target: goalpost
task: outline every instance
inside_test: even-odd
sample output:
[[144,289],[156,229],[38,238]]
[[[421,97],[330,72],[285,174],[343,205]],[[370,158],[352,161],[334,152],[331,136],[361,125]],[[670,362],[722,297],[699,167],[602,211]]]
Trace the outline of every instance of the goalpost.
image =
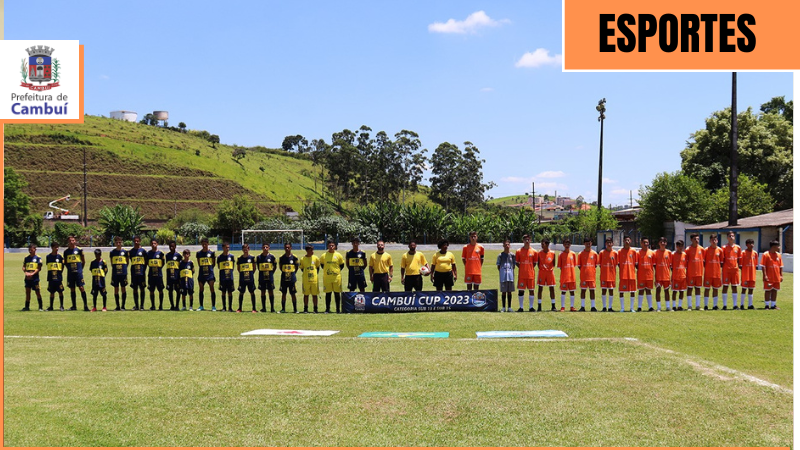
[[284,230],[242,230],[242,244],[247,243],[252,246],[255,244],[259,249],[265,242],[271,245],[278,244],[282,247],[286,243],[291,243],[301,249],[305,242],[304,237],[304,233],[302,229]]

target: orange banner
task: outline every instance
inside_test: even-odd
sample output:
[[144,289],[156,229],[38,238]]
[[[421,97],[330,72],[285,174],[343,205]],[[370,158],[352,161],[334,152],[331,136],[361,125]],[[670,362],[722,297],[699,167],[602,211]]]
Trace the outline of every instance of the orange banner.
[[757,2],[737,0],[676,0],[669,2],[645,2],[638,0],[616,0],[601,2],[582,0],[563,0],[564,30],[564,70],[586,71],[611,70],[800,70],[800,34],[794,25],[800,11],[800,2],[794,1]]

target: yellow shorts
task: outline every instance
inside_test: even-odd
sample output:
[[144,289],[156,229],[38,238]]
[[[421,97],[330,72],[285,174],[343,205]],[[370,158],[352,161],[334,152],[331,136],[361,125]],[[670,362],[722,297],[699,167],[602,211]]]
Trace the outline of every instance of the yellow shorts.
[[319,285],[317,280],[311,281],[307,280],[303,280],[303,295],[319,295]]
[[323,289],[325,293],[333,292],[338,293],[342,293],[342,282],[341,275],[338,275],[334,277],[329,277],[325,276],[323,279]]

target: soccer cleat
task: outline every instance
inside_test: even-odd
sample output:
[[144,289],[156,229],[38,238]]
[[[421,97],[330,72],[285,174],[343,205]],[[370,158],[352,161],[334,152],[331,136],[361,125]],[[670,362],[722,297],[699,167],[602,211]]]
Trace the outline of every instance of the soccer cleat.
[[62,305],[62,307],[60,307],[60,311],[65,311],[65,309]]
[[105,307],[103,307],[101,311],[103,312],[107,312],[107,308]]
[[299,314],[302,312],[299,310],[295,310],[294,312],[295,314]]
[[[267,312],[265,308],[262,308],[260,311],[260,312],[265,313]],[[274,312],[274,308],[273,310],[270,312]]]
[[563,306],[560,310],[560,312],[565,312],[565,308]]
[[656,310],[652,307],[651,306],[648,310],[648,312],[652,312]]
[[[524,309],[520,307],[517,311],[518,312],[524,312]],[[532,311],[532,308],[531,309]]]
[[97,309],[93,307],[91,310],[91,312],[96,312],[97,310]]
[[20,310],[23,311],[30,311],[30,308],[28,307],[24,307]]
[[276,313],[279,312],[274,309],[271,309],[270,313],[271,312],[272,313]]
[[610,312],[615,312],[615,310],[613,308],[609,307],[607,311]]
[[[77,307],[73,306],[69,308],[69,311],[77,311]],[[88,311],[88,308],[85,310]]]
[[45,310],[43,308],[39,308],[38,311],[42,312]]
[[90,308],[86,307],[84,307],[83,311],[88,312],[93,311]]
[[[735,305],[732,309],[735,310],[739,310],[739,307]],[[724,307],[723,309],[725,309]]]
[[756,308],[752,305],[750,305],[746,308],[749,310],[753,310]]
[[258,312],[258,311],[254,309],[250,312],[253,313],[257,314]]
[[328,309],[327,308],[324,312],[324,314],[329,314],[331,311]]
[[535,311],[534,308],[530,307],[528,311],[530,312],[534,312]]
[[[642,308],[639,308],[635,311],[638,312],[642,312]],[[633,311],[632,308],[631,311]]]
[[204,307],[202,306],[200,306],[195,310],[200,311],[204,311]]
[[135,305],[132,309],[132,311],[138,311],[139,308],[136,306]]
[[585,307],[581,307],[578,311],[579,312],[586,312]]
[[704,306],[703,309],[704,311],[708,311],[711,309],[707,306]]
[[278,313],[283,314],[281,313],[286,313],[285,309],[281,309],[283,310],[278,311]]
[[241,309],[237,309],[236,312],[236,313],[240,313],[243,311]]
[[[159,306],[158,311],[163,311],[163,307],[160,307]],[[154,308],[151,308],[151,310],[154,310]]]
[[570,307],[570,312],[577,312],[578,310],[574,307]]
[[598,312],[598,311],[596,307],[592,307],[590,310],[590,312]]
[[48,311],[52,311],[54,310],[53,307],[49,307],[45,310]]
[[[217,311],[216,307],[212,307],[212,312],[216,312]],[[224,312],[225,310],[223,309],[222,311]]]
[[183,311],[187,311],[187,309],[188,308],[184,307],[180,310]]
[[537,307],[537,312],[541,312],[542,310],[541,304],[540,303]]
[[195,310],[191,307],[187,310],[189,311],[193,311]]
[[692,311],[692,307],[690,305],[688,308],[687,306],[687,311]]
[[557,311],[556,306],[553,304],[551,307],[551,311]]
[[728,309],[727,306],[723,306],[722,309],[723,310],[727,310]]
[[719,310],[718,306],[714,306],[710,309],[715,310]]
[[150,311],[154,311],[156,310],[155,306],[151,306],[150,309]]

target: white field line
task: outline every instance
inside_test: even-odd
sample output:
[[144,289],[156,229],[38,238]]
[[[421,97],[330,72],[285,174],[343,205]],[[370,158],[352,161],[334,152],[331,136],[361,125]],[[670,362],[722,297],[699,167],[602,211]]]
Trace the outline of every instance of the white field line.
[[[550,342],[599,341],[610,341],[636,345],[660,352],[668,354],[685,363],[705,375],[727,380],[731,379],[731,377],[750,382],[773,389],[784,394],[793,395],[793,390],[770,382],[731,368],[717,364],[695,359],[675,351],[643,342],[635,338],[626,337],[622,338],[608,338],[598,337],[596,338],[531,338],[485,339],[469,338],[455,339],[461,341],[469,341],[482,342],[504,340]],[[332,338],[323,336],[242,336],[220,337],[204,336],[190,337],[161,337],[157,336],[149,337],[145,336],[139,337],[105,337],[101,336],[88,338],[84,336],[37,336],[5,335],[4,339],[68,339],[124,340],[251,340],[258,338],[303,339],[315,339]],[[335,339],[363,340],[363,338],[354,337],[350,338],[344,337],[339,337]]]

